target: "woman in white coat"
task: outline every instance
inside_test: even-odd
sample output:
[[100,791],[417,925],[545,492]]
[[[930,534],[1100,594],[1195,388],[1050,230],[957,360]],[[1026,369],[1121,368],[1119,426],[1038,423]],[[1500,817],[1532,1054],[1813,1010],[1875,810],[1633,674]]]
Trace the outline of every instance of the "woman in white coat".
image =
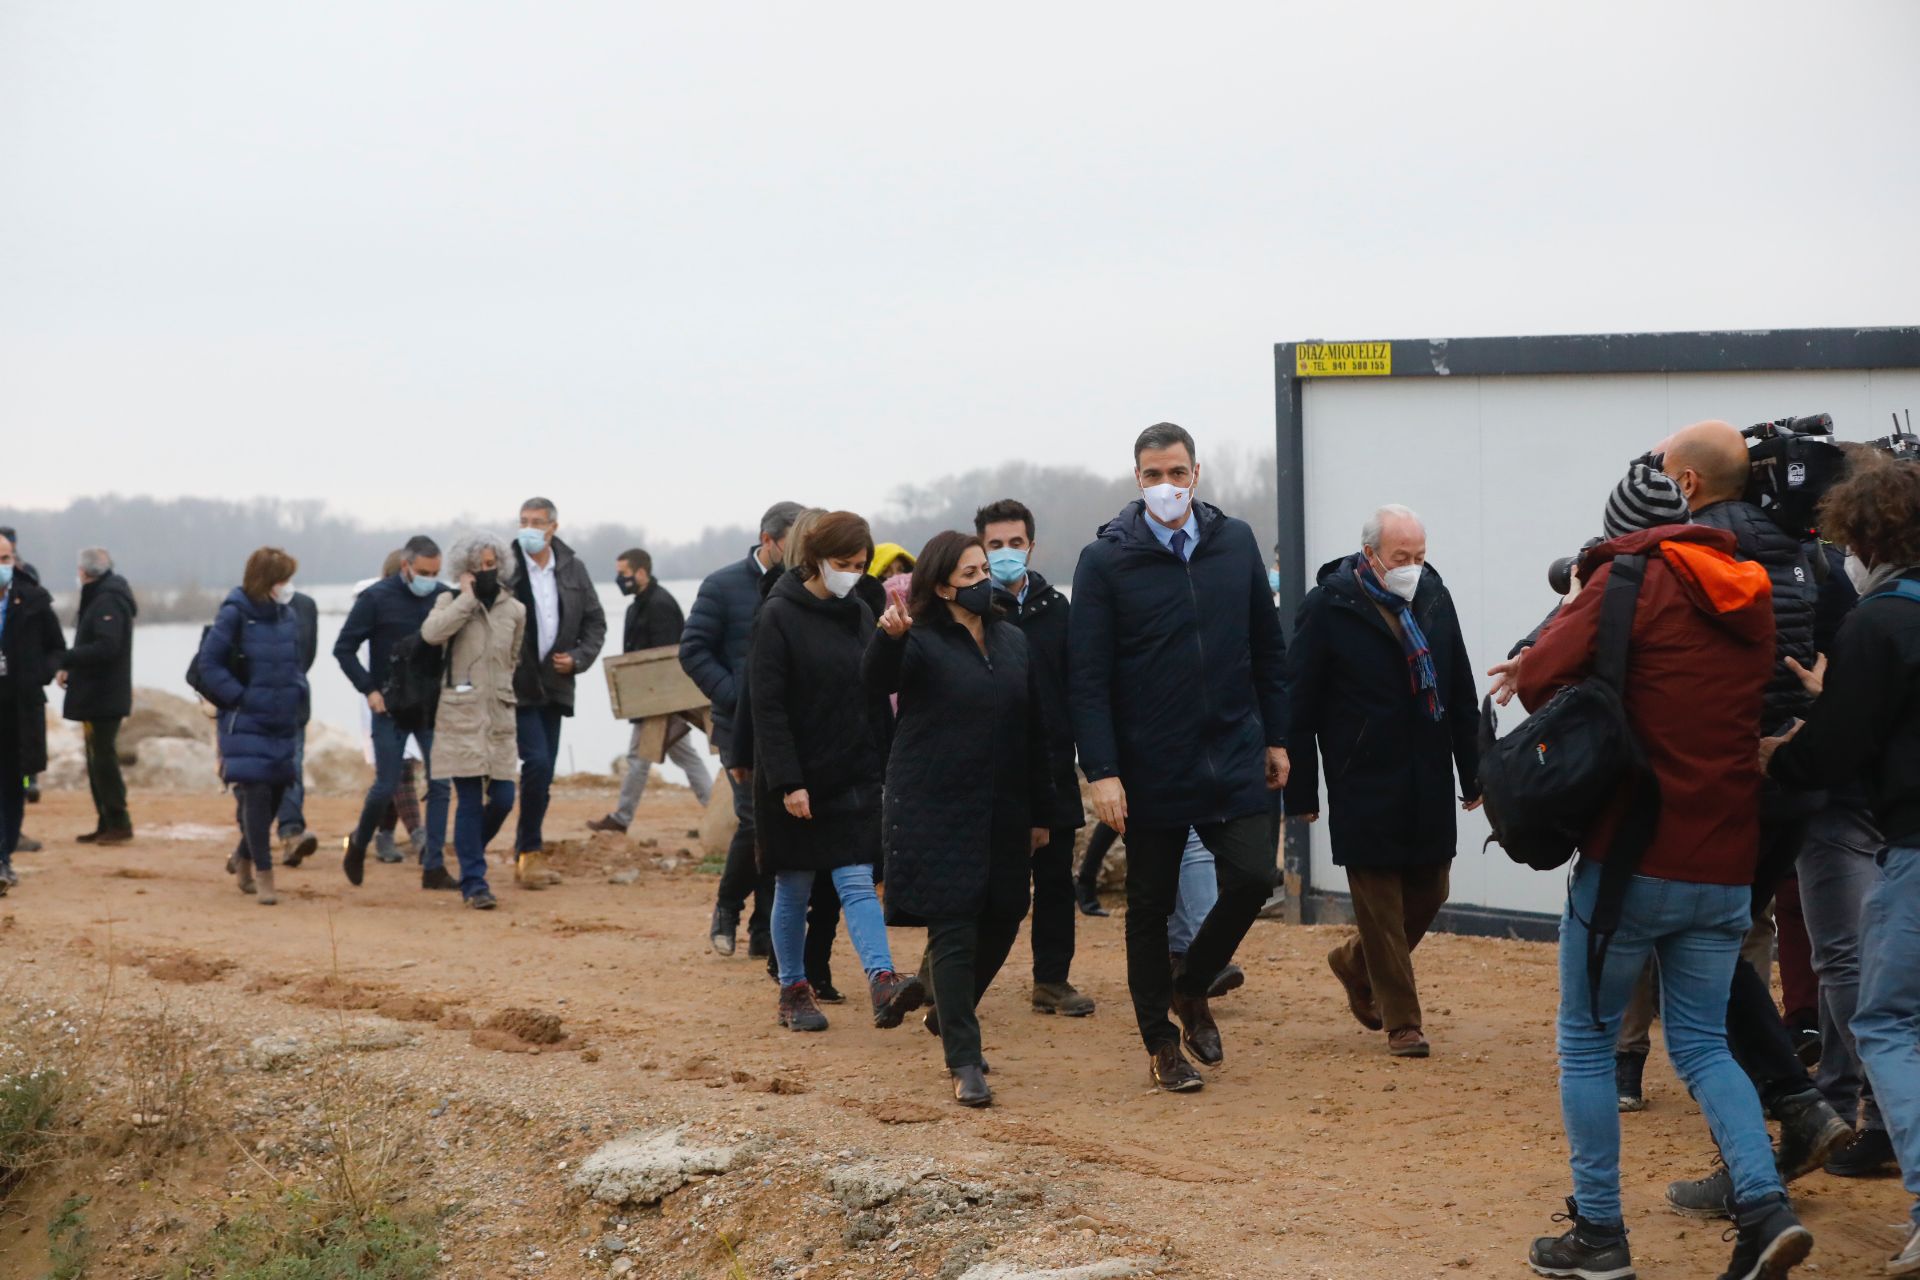
[[498,905],[486,881],[485,849],[513,809],[519,761],[513,679],[526,623],[525,609],[510,589],[515,564],[503,540],[483,532],[461,536],[446,553],[446,569],[460,589],[441,596],[421,628],[421,639],[446,651],[430,764],[432,776],[450,778],[457,801],[454,836],[463,900],[470,909],[490,910]]

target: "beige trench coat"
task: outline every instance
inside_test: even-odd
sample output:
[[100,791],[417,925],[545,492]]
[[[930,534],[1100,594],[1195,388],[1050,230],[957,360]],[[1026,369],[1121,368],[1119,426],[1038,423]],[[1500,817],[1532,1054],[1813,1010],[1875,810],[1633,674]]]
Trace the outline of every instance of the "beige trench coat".
[[447,646],[447,675],[442,684],[430,760],[432,776],[449,779],[462,777],[517,778],[519,762],[513,675],[522,645],[526,617],[524,605],[503,589],[491,609],[484,609],[471,593],[448,593],[440,596],[420,630],[426,643]]

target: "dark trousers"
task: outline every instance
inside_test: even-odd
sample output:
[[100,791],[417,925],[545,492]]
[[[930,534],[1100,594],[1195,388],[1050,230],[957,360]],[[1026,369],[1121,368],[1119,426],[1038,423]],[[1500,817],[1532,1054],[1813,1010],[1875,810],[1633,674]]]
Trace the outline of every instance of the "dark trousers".
[[131,825],[127,807],[126,789],[117,752],[117,737],[124,719],[116,717],[83,722],[86,764],[90,788],[97,815],[97,831],[127,830]]
[[1019,921],[1003,912],[980,917],[928,921],[928,947],[924,967],[938,1013],[945,1061],[949,1069],[983,1064],[980,1026],[977,1015],[978,1003],[1005,962],[1017,938]]
[[1812,964],[1812,945],[1801,900],[1800,885],[1797,875],[1787,875],[1777,885],[1774,906],[1783,1013],[1791,1025],[1813,1027],[1818,1023],[1819,985]]
[[1074,828],[1051,829],[1048,843],[1031,854],[1032,902],[1031,946],[1033,955],[1033,979],[1036,984],[1067,984],[1075,947],[1075,901],[1072,860],[1075,837]]
[[39,707],[22,708],[12,701],[0,701],[0,866],[10,866],[11,857],[18,844],[25,810],[26,785],[20,765],[19,741],[20,733],[18,717],[23,710],[28,714],[41,714]]
[[[372,716],[371,735],[375,757],[375,777],[365,796],[353,837],[356,848],[365,848],[372,840],[400,788],[405,762],[405,747],[408,736],[417,738],[424,756],[431,759],[433,736],[429,729],[409,735],[385,713]],[[449,781],[433,777],[428,765],[426,837],[422,847],[423,870],[444,866],[444,849],[451,799]]]
[[[1752,1080],[1763,1104],[1771,1111],[1784,1100],[1813,1090],[1809,1074],[1795,1053],[1792,1038],[1772,997],[1768,983],[1744,957],[1735,965],[1727,1016],[1727,1037],[1734,1056]],[[1763,820],[1759,869],[1753,892],[1753,916],[1758,920],[1773,897],[1778,880],[1792,866],[1805,841],[1806,819],[1797,818],[1780,821]]]
[[1212,980],[1230,961],[1277,883],[1278,871],[1269,815],[1265,812],[1225,822],[1196,824],[1193,828],[1214,857],[1220,896],[1188,948],[1181,974],[1176,981],[1168,950],[1168,923],[1177,899],[1180,866],[1189,828],[1129,826],[1126,934],[1128,981],[1142,1038],[1149,1052],[1179,1041],[1180,1034],[1168,1015],[1173,993],[1204,997]]
[[236,818],[241,834],[240,854],[250,858],[256,870],[271,871],[273,864],[273,819],[283,800],[288,783],[241,782],[233,784],[236,806]]
[[[756,855],[753,792],[751,782],[737,783],[728,778],[737,824],[736,831],[731,840],[717,892],[717,903],[738,913],[745,910],[746,898],[751,895],[755,900],[749,924],[749,937],[768,935],[775,882],[771,875],[763,876],[758,872]],[[827,879],[831,877],[816,877],[816,885]]]
[[1078,881],[1089,893],[1097,890],[1099,876],[1106,856],[1119,837],[1113,828],[1102,822],[1097,822],[1090,836],[1078,873]]
[[[841,900],[829,874],[815,875],[809,902],[804,953],[805,970],[809,983],[816,988],[832,985],[831,957],[842,912]],[[772,896],[770,892],[765,899],[771,905]]]
[[517,710],[517,744],[521,760],[520,807],[515,847],[518,853],[540,852],[544,843],[543,826],[550,799],[550,786],[556,770],[563,718],[561,707],[550,704],[521,708]]
[[303,834],[305,830],[304,805],[304,751],[306,736],[306,727],[303,723],[295,740],[294,781],[289,786],[278,813],[276,823],[279,835],[283,838]]
[[1422,1027],[1423,1022],[1411,956],[1448,898],[1450,883],[1450,862],[1403,868],[1346,868],[1358,933],[1337,948],[1338,964],[1344,974],[1363,975],[1375,998],[1387,1031]]
[[487,889],[485,849],[504,824],[515,803],[515,783],[509,779],[492,779],[485,787],[484,804],[482,799],[483,777],[471,776],[451,780],[459,800],[454,826],[454,842],[460,873],[460,889],[465,900]]

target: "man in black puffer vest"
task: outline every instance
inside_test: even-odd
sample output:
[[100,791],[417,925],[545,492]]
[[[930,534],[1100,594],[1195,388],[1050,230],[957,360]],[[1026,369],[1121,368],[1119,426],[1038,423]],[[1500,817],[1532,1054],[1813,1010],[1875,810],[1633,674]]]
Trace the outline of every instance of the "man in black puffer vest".
[[132,647],[136,604],[128,580],[115,572],[110,554],[103,548],[87,548],[79,554],[80,601],[74,641],[62,660],[59,682],[65,690],[63,718],[83,724],[87,770],[96,816],[95,830],[75,837],[79,843],[117,844],[132,839],[133,833],[117,748],[117,734],[132,705]]
[[[1760,563],[1770,575],[1776,630],[1776,663],[1765,694],[1762,726],[1767,735],[1781,734],[1806,714],[1813,701],[1789,661],[1809,670],[1816,664],[1815,628],[1818,588],[1808,548],[1745,498],[1750,469],[1745,442],[1736,428],[1723,421],[1705,421],[1681,429],[1654,451],[1662,470],[1680,486],[1696,523],[1733,532],[1739,558]],[[1821,1097],[1794,1051],[1791,1036],[1773,1002],[1766,978],[1744,960],[1736,965],[1727,1018],[1728,1044],[1755,1084],[1765,1108],[1782,1126],[1777,1158],[1783,1180],[1790,1181],[1818,1167],[1851,1138],[1851,1129]],[[1792,869],[1804,841],[1809,818],[1825,805],[1825,794],[1770,785],[1762,798],[1760,857],[1754,887],[1754,915],[1761,919],[1780,879]],[[1703,1179],[1672,1183],[1667,1197],[1674,1210],[1695,1216],[1725,1216],[1732,1189],[1725,1168]]]

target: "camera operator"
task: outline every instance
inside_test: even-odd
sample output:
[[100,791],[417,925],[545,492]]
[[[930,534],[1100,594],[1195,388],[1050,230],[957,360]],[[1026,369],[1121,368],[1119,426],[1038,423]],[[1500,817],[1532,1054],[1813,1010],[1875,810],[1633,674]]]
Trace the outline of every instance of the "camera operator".
[[1920,1275],[1920,1045],[1913,1032],[1920,1015],[1920,467],[1860,457],[1849,477],[1830,491],[1821,506],[1823,532],[1851,550],[1845,567],[1862,600],[1839,631],[1822,691],[1804,721],[1784,737],[1764,740],[1760,750],[1771,777],[1788,786],[1817,787],[1867,777],[1873,814],[1888,846],[1878,854],[1879,875],[1864,904],[1860,941],[1860,984],[1852,1028],[1907,1186],[1917,1199],[1906,1245],[1888,1263],[1889,1275]]
[[[1812,704],[1793,663],[1810,670],[1815,664],[1816,577],[1806,546],[1746,498],[1752,470],[1746,443],[1738,429],[1723,421],[1704,421],[1683,428],[1657,447],[1651,459],[1681,488],[1695,523],[1733,533],[1739,559],[1759,563],[1768,573],[1776,632],[1774,669],[1765,691],[1762,732],[1779,734]],[[1788,1182],[1818,1167],[1851,1139],[1852,1131],[1812,1085],[1764,978],[1744,959],[1735,967],[1727,1016],[1727,1037],[1737,1059],[1754,1081],[1766,1110],[1782,1125],[1777,1161]],[[1762,919],[1777,883],[1792,867],[1804,843],[1809,818],[1827,803],[1822,793],[1768,785],[1761,797],[1759,858],[1753,883],[1754,918]],[[1701,1179],[1673,1183],[1667,1193],[1670,1207],[1689,1216],[1725,1217],[1732,1185],[1724,1167]]]

